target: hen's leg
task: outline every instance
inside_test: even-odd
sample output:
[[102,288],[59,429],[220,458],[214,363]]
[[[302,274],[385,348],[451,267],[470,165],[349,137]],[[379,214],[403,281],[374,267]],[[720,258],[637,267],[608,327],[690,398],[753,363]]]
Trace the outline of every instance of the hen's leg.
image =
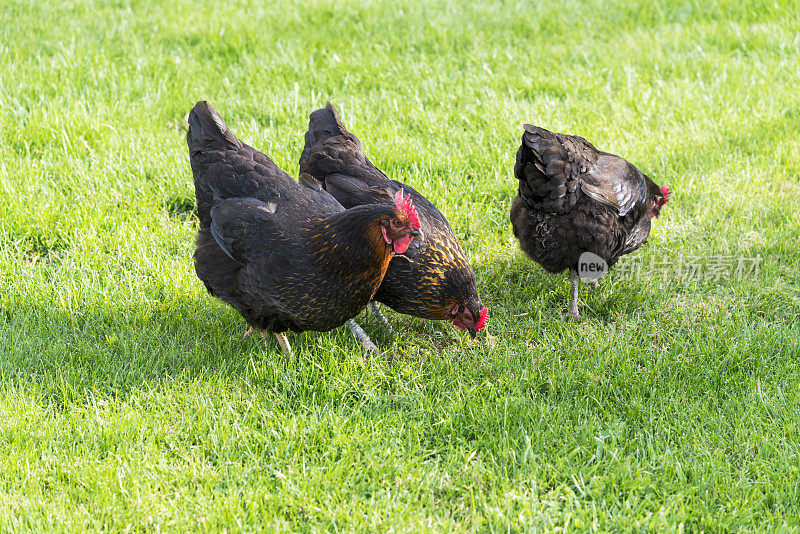
[[391,326],[386,318],[380,309],[379,304],[375,301],[371,301],[368,305],[370,310],[378,319],[381,324],[385,327],[389,334],[393,336],[394,332]]
[[567,313],[565,314],[565,318],[579,319],[580,317],[577,304],[578,298],[580,279],[577,270],[573,269],[570,269],[570,273],[571,293],[569,307]]
[[275,335],[282,350],[285,360],[287,363],[292,355],[292,351],[290,345],[286,336],[285,332],[276,332]]
[[255,330],[254,327],[251,326],[244,335],[243,338],[244,339],[245,339]]
[[379,352],[378,348],[374,345],[368,336],[360,326],[356,323],[354,319],[348,319],[347,325],[356,339],[359,341],[369,357],[369,354],[373,354],[377,355]]

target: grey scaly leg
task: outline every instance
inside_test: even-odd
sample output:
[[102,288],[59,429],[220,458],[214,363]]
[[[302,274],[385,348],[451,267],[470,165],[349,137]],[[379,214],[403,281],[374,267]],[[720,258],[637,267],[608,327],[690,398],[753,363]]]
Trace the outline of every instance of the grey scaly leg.
[[282,350],[286,364],[292,355],[292,351],[290,345],[286,336],[285,332],[276,333],[276,331],[275,335]]
[[360,326],[356,323],[354,319],[349,319],[346,324],[351,331],[355,338],[359,341],[366,352],[368,357],[370,353],[376,355],[380,352],[378,349],[372,342],[368,336]]
[[368,305],[371,312],[377,317],[379,322],[385,327],[389,334],[393,336],[394,332],[386,317],[382,312],[379,305],[376,301],[371,301]]
[[578,296],[580,280],[577,270],[573,269],[570,269],[570,273],[571,293],[569,307],[567,313],[565,314],[565,318],[571,318],[576,320],[580,318],[577,301],[578,301]]

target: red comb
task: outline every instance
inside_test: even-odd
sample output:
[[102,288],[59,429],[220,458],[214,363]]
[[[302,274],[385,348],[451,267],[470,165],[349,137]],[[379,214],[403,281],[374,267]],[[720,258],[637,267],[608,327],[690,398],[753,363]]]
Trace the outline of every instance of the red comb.
[[661,193],[663,198],[663,200],[662,204],[665,204],[668,200],[670,194],[670,190],[668,186],[664,185],[659,189],[661,189]]
[[410,199],[410,194],[404,197],[404,191],[402,187],[394,196],[394,201],[397,208],[402,211],[408,216],[411,226],[416,230],[420,229],[420,225],[417,213]]
[[475,326],[475,331],[478,332],[484,328],[488,323],[488,309],[485,307],[479,311],[479,319]]

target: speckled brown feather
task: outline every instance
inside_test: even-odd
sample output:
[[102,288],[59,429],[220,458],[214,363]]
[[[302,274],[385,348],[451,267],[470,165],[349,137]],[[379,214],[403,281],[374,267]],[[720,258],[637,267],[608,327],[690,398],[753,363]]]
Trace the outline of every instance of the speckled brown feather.
[[368,203],[391,204],[394,193],[402,188],[410,194],[417,211],[425,237],[423,241],[414,241],[405,254],[395,256],[374,299],[402,313],[433,320],[449,320],[454,306],[464,304],[474,311],[482,309],[473,270],[460,244],[454,235],[446,219],[433,204],[411,187],[386,177],[365,155],[360,141],[344,127],[334,107],[329,102],[326,107],[311,113],[309,128],[305,135],[305,145],[300,160],[300,172],[310,174],[322,182],[326,190],[347,208]]
[[656,184],[623,158],[597,150],[591,143],[580,137],[556,133],[526,124],[521,146],[518,151],[514,171],[519,183],[517,196],[513,201],[510,216],[514,232],[524,252],[548,271],[557,272],[570,268],[576,268],[580,254],[587,251],[597,254],[613,265],[621,255],[629,253],[645,243],[650,231],[651,203],[660,191]]
[[196,242],[195,269],[210,292],[239,311],[251,326],[273,332],[314,330],[323,331],[336,327],[358,314],[372,298],[379,287],[393,254],[381,235],[381,220],[406,216],[392,205],[366,205],[347,210],[307,175],[298,183],[281,170],[266,156],[236,139],[214,108],[205,102],[199,102],[189,115],[190,128],[187,136],[201,223]]

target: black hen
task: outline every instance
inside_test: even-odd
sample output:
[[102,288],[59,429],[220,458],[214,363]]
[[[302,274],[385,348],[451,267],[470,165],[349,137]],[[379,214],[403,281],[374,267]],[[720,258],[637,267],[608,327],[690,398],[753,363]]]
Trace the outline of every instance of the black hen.
[[238,310],[253,328],[276,333],[287,357],[290,351],[284,331],[325,331],[337,327],[360,312],[377,291],[394,251],[402,251],[419,231],[409,220],[414,216],[413,207],[404,205],[367,205],[345,211],[339,203],[314,180],[307,176],[298,183],[275,165],[270,158],[237,139],[214,108],[206,102],[198,102],[190,114],[187,139],[194,178],[200,223],[195,252],[195,270],[209,292]]
[[411,195],[426,239],[413,242],[406,253],[393,259],[374,299],[399,312],[427,319],[452,321],[457,327],[468,330],[473,336],[485,326],[488,320],[488,313],[478,294],[474,272],[464,252],[445,218],[437,208],[413,188],[389,178],[374,166],[365,155],[360,141],[344,127],[334,107],[328,102],[326,107],[313,112],[310,117],[309,128],[305,135],[305,145],[300,160],[300,172],[309,174],[323,183],[325,189],[347,208],[370,203],[391,204],[393,196],[401,189]]
[[581,137],[556,133],[531,125],[525,125],[522,144],[517,153],[514,171],[519,182],[518,193],[512,204],[510,216],[515,236],[519,239],[522,250],[545,269],[554,273],[570,269],[571,295],[567,316],[579,318],[577,302],[579,282],[578,265],[580,256],[585,252],[594,253],[607,262],[609,269],[622,255],[632,252],[645,243],[649,235],[651,217],[658,216],[669,195],[668,186],[660,187],[626,160],[618,156],[597,150],[593,145]]

